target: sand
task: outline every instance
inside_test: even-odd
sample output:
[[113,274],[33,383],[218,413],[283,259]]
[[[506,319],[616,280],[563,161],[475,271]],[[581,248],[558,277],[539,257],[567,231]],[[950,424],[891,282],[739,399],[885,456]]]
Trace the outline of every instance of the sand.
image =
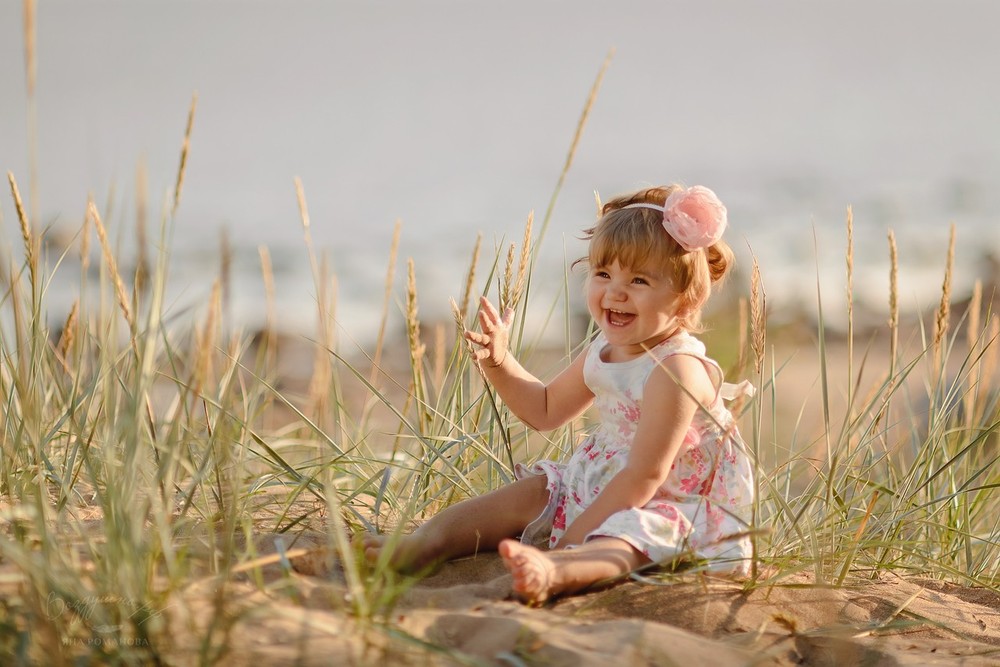
[[[819,580],[811,571],[771,573],[754,585],[695,574],[622,583],[609,588],[561,598],[535,609],[512,598],[509,577],[495,552],[451,562],[426,578],[407,580],[406,591],[383,603],[372,622],[359,621],[342,569],[327,548],[326,535],[304,531],[288,546],[299,554],[287,569],[274,562],[260,568],[258,579],[244,573],[223,590],[235,611],[222,619],[208,602],[219,590],[201,582],[174,596],[166,613],[177,637],[202,637],[212,622],[219,629],[213,642],[225,664],[378,665],[674,665],[695,666],[764,665],[1000,665],[1000,595],[988,589],[960,586],[920,576],[904,577],[884,573],[878,580],[852,576],[839,587]],[[819,395],[817,360],[808,343],[782,360],[782,395],[803,398],[803,404],[778,407],[803,428],[822,430],[823,422],[818,401],[807,399]],[[832,340],[827,352],[835,387],[846,382],[845,346]],[[879,378],[887,364],[884,355],[861,352],[867,378]],[[181,664],[196,664],[199,647],[179,641],[170,654]],[[260,554],[274,554],[274,535],[259,534],[255,541]]]
[[[540,607],[529,607],[512,598],[509,577],[495,552],[444,564],[430,576],[398,581],[393,595],[365,601],[377,611],[369,615],[355,613],[362,601],[353,597],[342,566],[330,551],[320,515],[303,533],[278,535],[267,532],[274,517],[261,515],[254,541],[261,563],[223,579],[197,577],[166,600],[153,622],[167,624],[169,643],[156,646],[168,664],[283,665],[674,665],[695,666],[766,665],[1000,665],[1000,594],[988,589],[954,585],[925,577],[884,574],[878,579],[851,578],[839,587],[820,580],[810,571],[767,573],[754,585],[695,574],[620,583],[609,588],[561,598]],[[822,431],[823,419],[814,395],[818,394],[816,354],[807,346],[780,359],[781,395],[802,398],[803,404],[777,406],[803,430]],[[830,383],[843,393],[845,360],[843,345],[832,344],[828,352],[831,371],[844,376]],[[866,355],[865,376],[877,379],[884,370],[884,355]],[[308,372],[284,373],[283,383],[305,395]],[[291,565],[285,568],[276,555],[276,537],[290,549]],[[310,356],[303,352],[293,366],[307,366]]]
[[[224,664],[379,665],[674,665],[695,666],[760,665],[1000,665],[1000,595],[988,589],[959,586],[924,577],[883,574],[880,579],[850,578],[839,587],[819,580],[811,571],[771,573],[754,585],[695,574],[622,583],[606,589],[561,598],[535,609],[512,598],[509,577],[495,552],[451,562],[426,578],[406,580],[406,591],[382,603],[374,621],[358,621],[343,570],[326,547],[328,540],[322,533],[306,532],[280,538],[299,554],[286,569],[274,561],[262,567],[256,579],[244,573],[224,587],[232,611],[221,619],[209,602],[220,590],[201,581],[175,596],[166,612],[176,637],[202,637],[213,622],[218,629],[212,643]],[[784,342],[779,379],[783,396],[802,399],[802,404],[777,406],[801,430],[823,430],[815,343]],[[872,352],[889,346],[871,331],[859,340],[858,365],[870,383],[885,373],[886,357]],[[847,363],[844,341],[831,340],[827,351],[832,386],[839,391],[831,409],[842,410]],[[200,647],[179,640],[169,653],[181,664],[196,664]],[[274,535],[260,534],[255,541],[259,554],[275,554]]]
[[[355,619],[342,569],[324,548],[326,536],[303,532],[293,546],[305,553],[293,559],[291,571],[274,562],[261,568],[261,579],[238,578],[223,589],[233,612],[221,619],[209,601],[220,591],[203,581],[174,596],[165,612],[178,643],[169,653],[180,664],[196,664],[199,646],[185,645],[183,637],[202,637],[211,623],[217,624],[217,654],[226,665],[298,664],[303,665],[605,665],[609,664],[710,666],[744,665],[1000,665],[1000,595],[987,589],[963,587],[928,579],[887,576],[877,580],[852,580],[840,587],[821,584],[807,571],[773,578],[757,586],[692,574],[646,582],[629,581],[606,589],[558,599],[538,609],[526,606],[510,597],[510,578],[495,552],[447,563],[430,576],[417,580],[369,624]],[[273,535],[256,538],[261,553],[274,552]]]

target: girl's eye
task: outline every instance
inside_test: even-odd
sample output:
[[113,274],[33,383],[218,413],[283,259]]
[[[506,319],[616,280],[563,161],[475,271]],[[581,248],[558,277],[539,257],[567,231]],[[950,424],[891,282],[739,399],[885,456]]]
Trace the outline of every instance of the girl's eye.
[[594,274],[595,277],[602,278],[608,278],[609,276],[608,272],[603,270],[596,270]]
[[648,281],[644,278],[640,277],[637,277],[633,279],[633,283],[643,285],[647,285]]

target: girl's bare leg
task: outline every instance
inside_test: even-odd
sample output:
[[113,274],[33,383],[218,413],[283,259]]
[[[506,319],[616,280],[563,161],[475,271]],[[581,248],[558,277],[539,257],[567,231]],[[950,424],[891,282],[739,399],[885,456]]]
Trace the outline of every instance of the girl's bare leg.
[[554,551],[546,551],[512,540],[503,540],[497,548],[511,576],[513,592],[522,600],[529,603],[538,603],[563,593],[573,593],[599,581],[622,575],[650,561],[625,541],[610,536],[591,540],[577,547]]
[[447,508],[423,524],[410,535],[367,535],[360,539],[366,559],[375,563],[384,549],[392,548],[389,564],[399,571],[418,572],[443,561],[472,554],[482,550],[495,550],[502,540],[519,535],[527,525],[541,513],[547,505],[549,495],[545,476],[531,476],[484,495],[467,499]]

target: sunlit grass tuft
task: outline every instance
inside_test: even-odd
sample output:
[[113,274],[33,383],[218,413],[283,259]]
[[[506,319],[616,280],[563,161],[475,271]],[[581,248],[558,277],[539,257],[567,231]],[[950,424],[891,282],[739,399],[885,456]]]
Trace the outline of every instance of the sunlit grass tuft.
[[[347,348],[336,326],[337,271],[313,246],[304,186],[295,180],[304,244],[317,298],[311,374],[303,387],[285,387],[279,372],[282,336],[275,313],[276,291],[269,250],[259,248],[265,327],[258,336],[238,329],[224,315],[230,264],[225,246],[208,299],[180,318],[163,304],[169,265],[168,230],[179,207],[195,106],[192,101],[173,198],[165,203],[157,257],[143,260],[145,278],[126,279],[103,213],[88,200],[78,236],[81,291],[53,331],[47,289],[69,252],[49,264],[12,174],[7,175],[24,249],[8,259],[0,302],[0,435],[0,600],[0,646],[20,663],[170,663],[178,644],[173,603],[203,586],[212,587],[210,623],[182,619],[186,642],[204,663],[223,662],[241,610],[226,592],[238,584],[294,601],[294,560],[315,551],[294,544],[301,533],[320,534],[329,577],[344,589],[341,605],[363,631],[426,653],[445,649],[422,644],[393,625],[393,611],[416,581],[393,573],[386,555],[368,564],[351,541],[361,531],[381,532],[394,539],[443,507],[511,482],[516,462],[566,456],[589,425],[585,418],[547,434],[535,434],[511,414],[470,358],[462,336],[477,321],[476,295],[495,295],[516,313],[512,353],[542,375],[553,373],[586,343],[569,327],[578,280],[567,272],[548,304],[533,289],[534,263],[552,212],[551,203],[538,231],[530,214],[519,245],[502,241],[490,257],[478,235],[448,325],[423,321],[418,300],[449,297],[418,292],[416,258],[408,261],[401,295],[394,281],[403,224],[393,233],[375,349]],[[994,297],[977,287],[965,313],[952,310],[956,229],[951,228],[940,301],[928,341],[921,320],[905,324],[899,309],[899,259],[894,234],[889,232],[888,333],[861,331],[849,295],[847,344],[834,345],[817,286],[815,359],[818,399],[784,383],[783,369],[795,350],[769,325],[764,278],[754,257],[748,285],[738,285],[737,311],[717,310],[709,319],[736,322],[735,372],[749,374],[759,391],[737,407],[757,474],[752,522],[754,574],[749,586],[775,583],[806,570],[823,584],[841,585],[855,578],[912,574],[996,588],[1000,577],[998,382],[1000,319],[991,309]],[[564,315],[563,342],[548,348],[523,336],[529,302],[538,311]],[[102,247],[98,293],[86,290],[91,230]],[[552,200],[559,193],[601,78],[597,78]],[[853,214],[848,212],[847,294],[854,288]]]

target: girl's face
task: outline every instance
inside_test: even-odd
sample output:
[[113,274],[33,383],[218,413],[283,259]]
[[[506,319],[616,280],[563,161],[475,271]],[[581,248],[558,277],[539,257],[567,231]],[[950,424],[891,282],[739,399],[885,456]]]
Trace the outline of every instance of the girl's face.
[[645,350],[663,341],[677,331],[677,295],[670,281],[662,272],[651,266],[633,268],[621,266],[617,259],[610,265],[592,266],[587,283],[587,300],[589,313],[602,331],[613,350],[608,361],[622,361],[645,354]]

